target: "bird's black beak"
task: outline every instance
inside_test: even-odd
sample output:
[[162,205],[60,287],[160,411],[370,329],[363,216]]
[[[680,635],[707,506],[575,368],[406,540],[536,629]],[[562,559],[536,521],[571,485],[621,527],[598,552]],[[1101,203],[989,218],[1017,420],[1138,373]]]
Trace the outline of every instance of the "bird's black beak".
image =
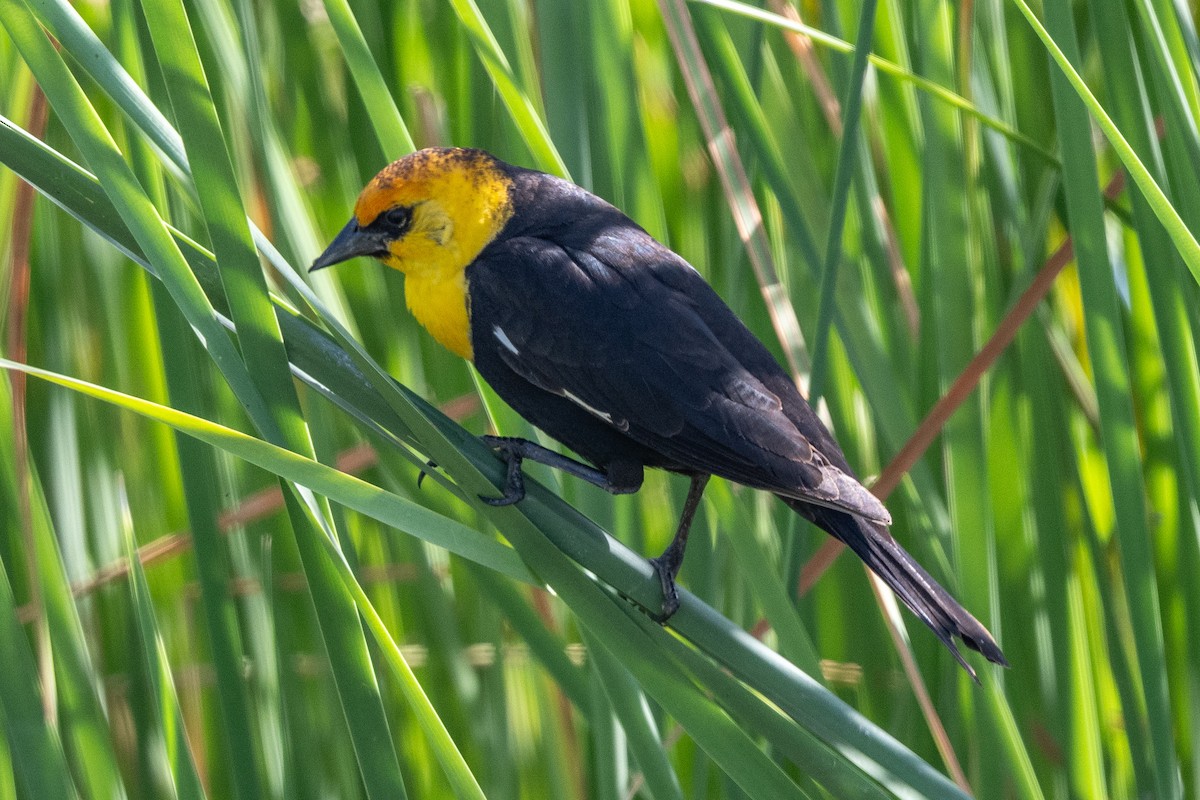
[[378,256],[387,253],[386,241],[375,232],[361,228],[356,218],[352,216],[348,223],[338,234],[325,250],[312,264],[309,270],[311,272],[337,264],[358,256]]

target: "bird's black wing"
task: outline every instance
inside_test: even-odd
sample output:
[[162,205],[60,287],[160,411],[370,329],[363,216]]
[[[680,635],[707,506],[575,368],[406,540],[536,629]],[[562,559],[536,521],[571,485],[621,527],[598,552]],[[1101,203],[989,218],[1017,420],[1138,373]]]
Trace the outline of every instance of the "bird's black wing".
[[890,524],[888,512],[846,469],[841,453],[775,361],[689,265],[623,217],[608,225],[576,227],[556,241],[530,234],[492,243],[468,270],[473,347],[492,349],[512,372],[537,387],[567,399],[625,435],[685,469],[710,473],[793,498]]

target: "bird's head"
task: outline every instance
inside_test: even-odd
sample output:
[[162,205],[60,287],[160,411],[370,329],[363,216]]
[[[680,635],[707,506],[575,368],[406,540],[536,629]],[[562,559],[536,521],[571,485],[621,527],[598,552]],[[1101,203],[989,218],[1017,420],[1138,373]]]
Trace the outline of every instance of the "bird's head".
[[451,275],[464,269],[502,229],[513,213],[509,190],[512,183],[503,163],[481,150],[453,148],[432,148],[415,152],[390,164],[375,176],[361,192],[350,221],[312,265],[310,272],[359,256],[371,256],[402,272]]

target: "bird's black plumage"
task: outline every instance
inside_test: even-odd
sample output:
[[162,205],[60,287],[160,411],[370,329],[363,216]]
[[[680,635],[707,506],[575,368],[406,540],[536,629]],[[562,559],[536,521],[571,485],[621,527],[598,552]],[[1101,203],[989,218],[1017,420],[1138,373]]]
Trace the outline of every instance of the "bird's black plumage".
[[886,532],[890,519],[884,507],[855,479],[839,447],[774,358],[691,266],[606,202],[569,183],[544,174],[511,167],[513,205],[520,210],[466,270],[474,361],[482,376],[522,416],[607,472],[640,477],[642,465],[691,474],[713,474],[778,494],[790,506],[845,543],[958,655],[953,636],[1000,664],[1004,657],[984,627],[959,605]]

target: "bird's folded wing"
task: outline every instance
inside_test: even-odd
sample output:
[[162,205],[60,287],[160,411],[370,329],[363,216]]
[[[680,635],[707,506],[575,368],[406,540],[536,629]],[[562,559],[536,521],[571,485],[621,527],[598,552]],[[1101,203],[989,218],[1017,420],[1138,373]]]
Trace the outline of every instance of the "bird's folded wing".
[[[564,397],[683,468],[716,474],[748,485],[890,524],[888,512],[874,496],[816,447],[784,409],[784,404],[713,329],[741,324],[689,266],[638,229],[610,232],[603,246],[571,247],[531,237],[513,239],[489,248],[468,274],[473,316],[485,309],[497,352],[513,372],[542,389]],[[729,315],[716,326],[710,324],[714,314]],[[775,379],[783,372],[768,358]],[[632,239],[625,248],[615,238],[619,235]],[[756,358],[754,370],[765,370],[762,358]],[[644,257],[653,254],[660,259],[648,266]],[[788,403],[803,402],[797,393]]]

